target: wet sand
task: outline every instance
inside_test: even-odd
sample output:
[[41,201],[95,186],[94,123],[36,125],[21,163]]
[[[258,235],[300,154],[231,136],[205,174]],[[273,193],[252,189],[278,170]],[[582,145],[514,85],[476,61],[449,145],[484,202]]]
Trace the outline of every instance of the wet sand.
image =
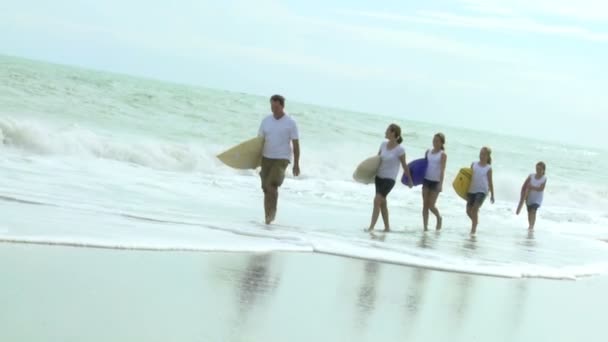
[[604,341],[608,336],[604,325],[608,310],[608,277],[594,277],[571,281],[532,279],[505,279],[435,271],[325,255],[288,253],[259,254],[128,251],[2,243],[0,247],[0,262],[4,275],[0,287],[0,341],[578,341]]

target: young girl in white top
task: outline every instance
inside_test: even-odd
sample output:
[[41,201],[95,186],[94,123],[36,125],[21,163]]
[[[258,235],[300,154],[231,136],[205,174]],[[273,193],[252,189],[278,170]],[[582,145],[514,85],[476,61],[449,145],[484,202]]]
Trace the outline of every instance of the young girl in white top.
[[441,133],[437,133],[433,138],[433,149],[427,150],[426,157],[428,164],[423,182],[422,192],[423,200],[423,222],[424,230],[428,231],[429,211],[435,215],[437,221],[436,230],[440,230],[442,226],[442,218],[436,206],[436,202],[438,198],[439,194],[442,190],[444,178],[447,159],[447,155],[445,152],[445,136]]
[[488,147],[483,147],[480,151],[479,162],[472,163],[472,177],[467,196],[467,214],[472,222],[471,235],[475,234],[478,223],[478,215],[479,211],[489,191],[491,194],[491,203],[494,204],[494,192],[491,163],[492,161],[491,154],[492,150]]
[[[545,163],[541,161],[536,164],[536,173],[530,174],[526,179],[522,187],[522,191],[525,195],[521,198],[526,202],[528,214],[529,230],[533,230],[535,225],[537,211],[542,205],[544,191],[547,181],[547,177],[545,176],[546,168]],[[523,201],[521,201],[516,213],[519,214],[523,205]]]
[[389,193],[395,185],[395,180],[399,173],[399,169],[400,163],[409,180],[408,186],[412,189],[413,185],[411,175],[405,159],[405,150],[400,144],[402,143],[401,128],[395,124],[390,124],[385,133],[386,141],[381,144],[378,154],[381,158],[381,162],[375,178],[375,187],[376,193],[375,197],[371,222],[369,227],[369,231],[373,230],[377,221],[378,217],[381,212],[386,232],[390,231],[389,216],[386,199]]

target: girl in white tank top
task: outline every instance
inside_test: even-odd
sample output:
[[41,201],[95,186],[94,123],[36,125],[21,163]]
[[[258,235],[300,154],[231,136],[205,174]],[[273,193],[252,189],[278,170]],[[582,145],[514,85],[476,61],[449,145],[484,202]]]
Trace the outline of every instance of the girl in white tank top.
[[544,191],[547,181],[547,177],[545,176],[546,166],[544,162],[538,162],[536,165],[536,173],[530,174],[526,179],[522,187],[522,193],[516,214],[519,214],[525,201],[527,208],[528,214],[529,230],[533,230],[535,225],[537,210],[541,207],[544,196]]
[[445,169],[447,161],[447,156],[445,152],[445,136],[441,133],[437,133],[433,138],[433,149],[426,151],[426,158],[428,163],[423,182],[423,187],[422,191],[423,199],[423,225],[425,232],[428,228],[429,212],[433,213],[437,221],[436,226],[436,230],[440,230],[442,226],[442,218],[436,206],[436,202],[441,191],[442,191]]
[[491,162],[492,164],[491,149],[488,147],[483,147],[480,151],[479,162],[472,163],[472,178],[467,197],[467,214],[471,220],[472,224],[471,229],[471,235],[476,234],[476,231],[479,220],[478,215],[479,211],[489,191],[491,195],[491,203],[495,203],[492,171]]
[[442,175],[443,169],[442,164],[444,152],[443,148],[441,148],[437,151],[434,147],[434,149],[428,150],[427,149],[426,156],[428,163],[424,179],[439,183],[442,179]]

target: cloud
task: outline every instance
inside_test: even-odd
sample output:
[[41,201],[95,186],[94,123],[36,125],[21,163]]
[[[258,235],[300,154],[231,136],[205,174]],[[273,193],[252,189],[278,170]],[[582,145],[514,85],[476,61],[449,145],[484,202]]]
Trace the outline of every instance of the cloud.
[[563,36],[591,41],[604,42],[608,42],[608,33],[600,32],[594,32],[581,26],[545,24],[528,18],[510,16],[480,16],[460,15],[446,12],[426,11],[418,11],[415,16],[403,15],[392,13],[369,11],[357,11],[359,12],[348,11],[347,13],[353,14],[359,16],[384,20],[418,23],[433,25],[469,28],[483,30],[511,31]]
[[[277,64],[291,66],[297,66],[309,71],[313,71],[327,75],[329,74],[338,76],[343,79],[352,80],[378,80],[397,77],[402,80],[417,78],[414,74],[397,73],[392,69],[381,66],[368,65],[351,63],[344,61],[336,61],[329,58],[311,54],[296,53],[287,51],[281,51],[279,52],[272,48],[249,46],[214,42],[212,46],[214,51],[233,56],[245,57],[249,59],[253,59],[265,64]],[[206,48],[211,47],[206,44]]]
[[580,0],[576,1],[568,0],[460,0],[467,8],[484,13],[494,13],[527,15],[556,16],[568,19],[582,21],[603,21],[608,20],[608,2],[604,0]]

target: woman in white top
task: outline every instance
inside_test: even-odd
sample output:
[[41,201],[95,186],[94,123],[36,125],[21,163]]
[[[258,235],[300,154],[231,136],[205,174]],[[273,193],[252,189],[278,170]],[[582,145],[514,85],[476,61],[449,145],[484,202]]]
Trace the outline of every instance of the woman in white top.
[[523,200],[524,198],[527,206],[528,215],[529,230],[533,230],[535,225],[537,211],[542,205],[544,191],[547,181],[547,177],[545,176],[546,166],[544,162],[538,162],[536,165],[536,173],[530,174],[526,179],[522,187],[522,191],[524,194],[516,213],[519,214],[523,205]]
[[447,159],[447,155],[445,152],[445,136],[441,133],[437,133],[433,138],[433,149],[427,150],[426,157],[428,164],[423,182],[422,194],[423,198],[423,222],[424,230],[428,231],[429,211],[435,215],[437,221],[436,226],[436,230],[440,230],[442,226],[442,218],[436,206],[436,202],[438,198],[439,194],[442,190],[446,165]]
[[478,212],[489,192],[491,193],[491,203],[494,204],[494,192],[491,163],[492,163],[491,150],[489,147],[484,147],[480,150],[479,161],[471,164],[472,174],[471,184],[470,185],[467,196],[467,214],[472,222],[471,235],[475,234],[478,223]]
[[389,216],[386,199],[389,193],[395,185],[395,180],[399,173],[399,165],[403,168],[405,173],[410,181],[408,187],[413,187],[411,175],[405,159],[405,150],[400,144],[402,143],[401,128],[395,124],[390,124],[385,133],[385,137],[388,141],[383,142],[380,147],[378,154],[381,158],[381,162],[375,178],[375,186],[376,194],[374,200],[373,211],[369,231],[373,230],[377,221],[378,217],[381,212],[386,232],[390,231]]

